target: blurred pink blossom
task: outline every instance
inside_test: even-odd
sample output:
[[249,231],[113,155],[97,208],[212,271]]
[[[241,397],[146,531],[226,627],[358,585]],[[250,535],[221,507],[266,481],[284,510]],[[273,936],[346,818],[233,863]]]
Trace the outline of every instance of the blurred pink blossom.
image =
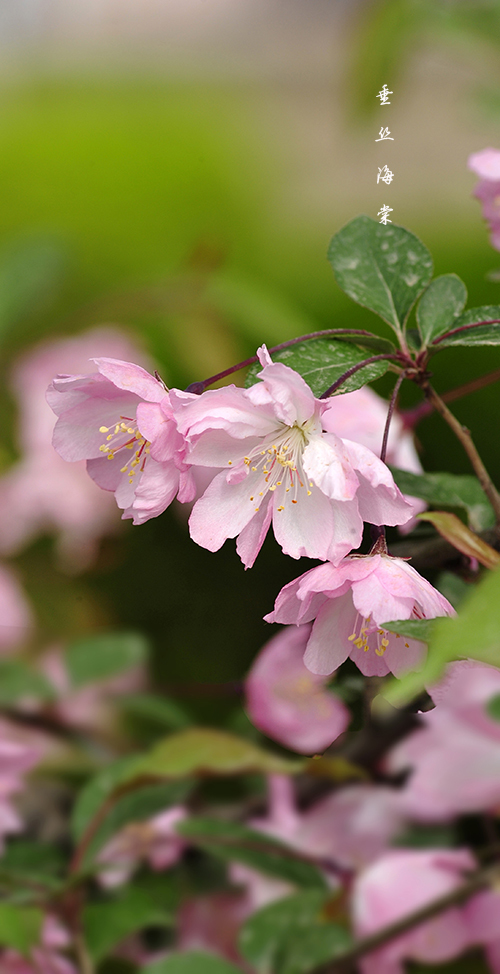
[[90,355],[105,355],[142,360],[143,355],[128,337],[114,327],[101,327],[71,338],[58,339],[35,346],[22,356],[12,370],[11,387],[19,408],[18,441],[22,455],[20,460],[0,478],[0,552],[9,555],[17,552],[41,532],[57,532],[59,556],[69,570],[83,570],[94,558],[99,537],[117,530],[114,504],[109,496],[97,488],[87,476],[84,461],[67,465],[55,451],[51,443],[55,418],[45,398],[46,389],[54,374],[62,370],[77,373],[88,370]]
[[361,541],[364,520],[377,524],[400,524],[410,519],[411,511],[396,486],[388,468],[375,455],[360,444],[341,439],[327,428],[328,403],[315,397],[301,376],[282,363],[274,363],[263,345],[257,352],[262,369],[259,382],[245,390],[231,385],[187,399],[185,393],[172,392],[172,401],[179,428],[190,444],[189,461],[195,465],[224,467],[194,506],[189,522],[192,539],[203,547],[216,552],[229,537],[238,537],[237,550],[246,568],[253,565],[272,521],[275,537],[285,553],[295,558],[304,556],[337,561]]
[[[325,428],[330,429],[339,437],[360,443],[379,457],[381,451],[383,436],[387,418],[389,403],[375,393],[371,386],[365,386],[352,392],[334,396],[327,400],[328,410],[325,416]],[[394,467],[417,474],[423,473],[411,432],[404,428],[403,422],[398,412],[394,411],[390,425],[386,457],[386,462]],[[414,515],[408,522],[400,527],[401,532],[406,533],[416,525],[415,515],[426,509],[426,503],[420,499],[404,495],[411,507]]]
[[33,616],[27,600],[13,573],[4,566],[0,566],[0,654],[7,653],[26,640],[33,626]]
[[495,249],[500,250],[500,149],[487,148],[468,157],[468,167],[479,176],[480,180],[474,191],[474,195],[482,204],[482,211],[484,219],[488,222],[490,230],[490,242]]
[[139,366],[129,362],[103,357],[93,359],[99,371],[83,375],[57,376],[47,391],[47,400],[58,417],[53,433],[53,446],[66,461],[87,460],[87,472],[102,489],[114,492],[116,503],[124,510],[122,518],[132,518],[134,524],[140,524],[162,513],[177,495],[180,501],[193,500],[195,488],[187,465],[184,461],[185,448],[183,439],[177,430],[170,405],[169,393],[159,381]]
[[[355,932],[358,937],[365,937],[391,924],[460,886],[466,873],[477,866],[468,850],[401,850],[388,851],[358,876],[353,886],[352,907]],[[414,960],[426,963],[441,963],[458,956],[471,945],[471,935],[460,908],[447,909],[428,921],[390,941],[384,946],[364,957],[359,961],[361,974],[405,974],[404,960]]]
[[0,952],[0,968],[1,974],[77,974],[75,966],[58,951],[70,946],[70,939],[66,930],[55,917],[49,915],[45,917],[42,929],[41,945],[32,950],[29,958],[25,958],[16,951],[8,949]]
[[289,748],[303,754],[311,754],[324,751],[348,726],[350,713],[340,699],[325,688],[325,679],[312,674],[303,664],[303,656],[310,633],[310,626],[286,628],[266,643],[253,663],[245,682],[246,704],[250,718],[257,727],[269,736]]
[[45,752],[43,738],[38,739],[36,732],[25,732],[4,720],[0,720],[0,851],[3,851],[3,841],[5,835],[22,831],[23,823],[11,801],[11,796],[22,790],[24,782],[24,776],[44,758]]
[[397,772],[411,767],[412,773],[401,793],[401,800],[407,814],[423,820],[439,820],[451,817],[458,813],[494,810],[500,807],[500,722],[489,716],[487,709],[488,701],[500,693],[500,669],[470,660],[451,663],[442,682],[429,691],[436,705],[434,709],[420,714],[421,726],[394,748],[388,760],[388,769]]
[[431,618],[441,615],[454,615],[455,611],[449,602],[404,560],[383,554],[373,554],[366,556],[348,556],[336,567],[329,563],[314,568],[285,586],[277,597],[274,611],[265,616],[266,621],[298,625],[315,620],[304,656],[304,663],[313,673],[326,675],[331,673],[350,656],[365,676],[383,676],[391,672],[398,676],[421,665],[425,654],[425,644],[417,640],[403,637],[385,630],[382,623],[396,620]]
[[181,806],[175,806],[145,821],[129,823],[106,844],[97,857],[97,862],[104,865],[99,874],[99,882],[106,887],[111,888],[121,885],[127,881],[141,862],[145,859],[154,871],[162,871],[175,864],[181,856],[186,846],[185,840],[178,834],[176,827],[186,816],[186,810]]

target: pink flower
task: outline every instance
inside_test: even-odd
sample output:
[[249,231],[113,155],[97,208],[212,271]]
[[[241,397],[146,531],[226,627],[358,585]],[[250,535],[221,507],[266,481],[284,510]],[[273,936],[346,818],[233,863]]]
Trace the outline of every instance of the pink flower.
[[105,868],[100,871],[99,878],[102,885],[111,888],[122,884],[127,881],[143,859],[147,861],[153,870],[160,871],[168,868],[177,862],[185,849],[185,841],[178,833],[175,826],[186,817],[186,810],[181,806],[174,806],[145,821],[131,823],[123,828],[101,851],[97,858],[97,862],[105,864]]
[[115,328],[95,328],[79,336],[46,342],[32,348],[18,360],[12,371],[10,384],[19,409],[18,440],[23,457],[0,478],[0,551],[5,554],[16,553],[39,533],[56,531],[58,535],[58,552],[65,566],[72,570],[82,570],[94,559],[98,540],[102,535],[116,530],[117,525],[112,498],[94,485],[85,472],[84,461],[69,465],[53,449],[51,441],[55,418],[45,398],[46,389],[53,376],[63,366],[67,372],[79,373],[88,370],[90,355],[108,355],[123,359],[139,357],[140,353],[131,341]]
[[[240,927],[253,910],[245,892],[233,890],[198,896],[184,901],[179,910],[177,921],[177,949],[185,951],[192,950],[207,950],[234,962],[244,964],[238,948],[238,938]],[[248,970],[246,964],[243,969]]]
[[24,641],[31,631],[33,624],[33,619],[30,607],[14,575],[4,567],[0,566],[0,653],[6,653]]
[[[339,437],[360,443],[378,456],[381,450],[389,403],[376,394],[371,387],[365,386],[350,393],[333,396],[328,401],[328,410],[324,415],[325,428],[332,430]],[[405,429],[400,415],[395,411],[392,417],[388,438],[386,462],[400,469],[418,474],[423,472],[416,450],[412,434]],[[415,515],[427,508],[425,502],[415,497],[404,495],[411,507],[414,516],[399,529],[405,534],[416,525]]]
[[262,366],[260,381],[246,391],[232,385],[194,397],[172,392],[172,402],[180,429],[191,446],[189,462],[203,466],[224,467],[194,506],[189,522],[192,539],[212,552],[218,550],[227,538],[238,536],[237,550],[246,567],[252,567],[272,521],[275,536],[285,553],[295,558],[305,556],[336,561],[361,542],[363,519],[376,524],[399,524],[408,520],[411,511],[398,490],[387,467],[369,450],[357,443],[342,440],[327,428],[328,402],[316,399],[304,380],[294,371],[281,363],[274,363],[263,345],[257,352]]
[[246,704],[250,718],[257,727],[269,736],[293,750],[303,754],[312,754],[325,750],[347,727],[350,717],[349,712],[339,698],[325,689],[323,678],[313,675],[303,664],[303,655],[310,632],[310,626],[299,627],[288,627],[266,643],[251,668],[245,683]]
[[72,963],[59,953],[60,949],[64,949],[70,945],[70,939],[66,930],[54,916],[47,915],[44,920],[42,928],[41,945],[32,950],[29,958],[25,958],[16,951],[8,949],[0,952],[0,969],[3,974],[77,974],[76,969]]
[[489,716],[487,709],[488,701],[500,693],[500,671],[494,667],[467,660],[451,663],[444,680],[429,691],[436,704],[435,709],[419,715],[423,726],[402,741],[392,752],[387,763],[391,771],[413,768],[412,773],[401,794],[401,800],[407,814],[423,820],[442,820],[461,813],[495,810],[500,804],[500,722]]
[[304,656],[304,663],[313,673],[328,675],[350,656],[365,676],[383,676],[390,672],[397,676],[422,665],[426,645],[417,640],[403,637],[385,630],[382,623],[395,620],[430,618],[440,615],[455,615],[451,604],[404,560],[383,554],[373,554],[366,556],[348,556],[336,567],[328,563],[312,569],[284,587],[277,597],[274,611],[264,617],[266,621],[298,625],[315,620]]
[[[404,850],[390,851],[377,860],[356,878],[353,890],[353,917],[357,937],[365,937],[399,920],[436,899],[450,892],[462,884],[465,872],[475,869],[474,859],[467,850],[434,850],[430,851]],[[360,961],[361,974],[405,974],[404,959],[428,963],[441,963],[459,955],[470,946],[470,936],[460,908],[451,908],[389,942]]]
[[44,745],[42,740],[38,743],[36,734],[25,733],[1,719],[0,724],[0,853],[3,849],[4,837],[8,834],[17,833],[23,831],[23,823],[11,801],[11,796],[22,790],[24,783],[24,776],[44,758]]
[[479,176],[480,180],[474,192],[474,196],[482,202],[483,217],[488,221],[491,233],[490,242],[495,249],[500,250],[500,150],[488,148],[469,156],[468,167]]
[[132,518],[135,525],[163,513],[177,494],[179,501],[189,501],[194,495],[194,485],[184,458],[184,443],[176,428],[170,404],[169,393],[160,382],[140,367],[131,363],[108,358],[95,358],[98,373],[78,376],[58,376],[49,388],[46,399],[59,417],[54,430],[53,445],[65,460],[75,461],[87,458],[87,471],[99,486],[115,493],[116,502],[124,511],[122,518]]

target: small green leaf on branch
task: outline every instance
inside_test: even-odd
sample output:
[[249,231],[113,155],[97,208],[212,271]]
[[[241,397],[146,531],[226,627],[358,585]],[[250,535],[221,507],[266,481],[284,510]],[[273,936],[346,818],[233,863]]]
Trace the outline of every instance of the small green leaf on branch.
[[411,639],[416,639],[426,643],[430,642],[434,629],[435,621],[426,619],[410,620],[396,620],[382,623],[380,626],[389,631]]
[[[366,360],[369,356],[367,351],[348,341],[333,339],[313,339],[287,348],[272,354],[273,361],[281,362],[298,372],[310,386],[314,394],[318,397],[352,367]],[[347,379],[341,389],[342,393],[353,391],[372,381],[386,373],[389,367],[389,361],[378,361],[369,363]],[[386,340],[373,336],[374,342],[372,346],[378,352],[380,347],[380,354],[393,354],[395,350],[394,346]],[[249,369],[246,381],[246,388],[258,382],[257,376],[263,367],[258,362]]]
[[21,906],[3,902],[0,906],[0,946],[13,948],[26,957],[32,949],[39,944],[43,919],[43,912],[37,908]]
[[476,308],[469,309],[456,319],[449,331],[435,338],[428,350],[435,352],[447,347],[462,346],[500,345],[500,306],[483,306]]
[[403,493],[423,499],[428,503],[440,508],[450,508],[462,510],[466,513],[469,525],[474,531],[481,531],[494,526],[495,518],[493,510],[485,495],[477,478],[471,475],[456,475],[444,472],[417,474],[391,467],[396,484]]
[[449,329],[453,327],[464,308],[467,300],[467,291],[465,285],[457,275],[452,273],[435,278],[421,297],[417,310],[417,324],[423,344],[426,345]]
[[146,639],[142,634],[133,632],[112,632],[99,635],[85,637],[77,640],[70,645],[65,658],[71,681],[73,687],[80,687],[93,682],[107,679],[145,662],[148,655],[148,644]]
[[128,885],[116,898],[87,905],[83,912],[83,928],[87,947],[91,956],[95,963],[99,962],[116,946],[131,934],[148,926],[170,926],[172,919],[144,890]]
[[173,953],[167,958],[150,963],[140,969],[139,974],[241,974],[241,969],[219,956],[199,951],[189,951],[180,953]]

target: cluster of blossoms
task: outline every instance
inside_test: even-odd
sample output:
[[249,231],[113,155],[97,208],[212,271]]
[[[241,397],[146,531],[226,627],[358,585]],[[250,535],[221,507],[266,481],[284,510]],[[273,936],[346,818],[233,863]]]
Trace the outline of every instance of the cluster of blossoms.
[[[188,522],[192,540],[211,551],[217,551],[227,538],[237,537],[237,551],[246,568],[252,567],[271,525],[283,552],[297,559],[304,556],[326,562],[284,589],[269,620],[299,625],[316,620],[306,648],[305,663],[313,673],[330,674],[350,654],[365,675],[403,672],[421,665],[423,644],[387,633],[382,623],[395,619],[421,618],[453,613],[451,605],[409,566],[383,551],[364,557],[348,554],[361,545],[364,525],[406,525],[417,507],[401,495],[388,468],[364,442],[339,435],[339,429],[353,424],[352,410],[367,408],[354,397],[341,414],[341,399],[317,399],[301,376],[282,363],[274,363],[264,345],[257,353],[262,368],[257,383],[246,390],[233,385],[197,394],[166,389],[162,381],[135,364],[107,358],[94,359],[98,372],[76,376],[57,376],[46,396],[57,417],[53,445],[66,461],[87,460],[87,471],[100,487],[113,492],[124,516],[139,524],[162,513],[173,501],[195,502]],[[403,447],[399,462],[414,469],[419,464],[409,446],[409,437],[398,437]],[[202,495],[197,497],[196,468],[205,468],[211,478]],[[367,437],[374,446],[375,430],[368,427]]]

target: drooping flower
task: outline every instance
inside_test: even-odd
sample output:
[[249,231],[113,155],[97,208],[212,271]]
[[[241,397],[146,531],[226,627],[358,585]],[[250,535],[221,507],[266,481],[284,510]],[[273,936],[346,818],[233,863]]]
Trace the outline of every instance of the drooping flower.
[[67,372],[80,373],[88,369],[90,355],[105,355],[125,359],[133,358],[141,363],[141,352],[129,338],[116,328],[101,327],[73,337],[44,342],[32,348],[15,362],[9,380],[11,389],[18,406],[17,441],[22,458],[0,477],[0,552],[9,555],[17,552],[41,532],[56,532],[58,553],[65,567],[73,571],[83,570],[92,562],[101,536],[118,530],[113,500],[107,492],[100,491],[87,475],[84,460],[68,465],[53,449],[51,442],[55,418],[45,398],[46,388],[62,365]]
[[474,191],[474,196],[481,201],[483,217],[488,222],[490,230],[490,242],[495,249],[500,250],[500,149],[488,148],[468,156],[468,167],[479,176],[480,180]]
[[[365,386],[352,392],[334,396],[327,400],[328,408],[323,417],[325,428],[335,432],[337,436],[360,443],[378,456],[380,454],[389,406],[388,402],[380,397],[370,386]],[[402,419],[396,409],[392,416],[387,445],[386,462],[397,468],[417,474],[423,473],[411,432],[404,428]],[[419,498],[403,495],[412,508],[413,517],[399,529],[405,534],[416,526],[415,516],[426,508],[426,503]]]
[[489,700],[500,694],[500,670],[468,659],[449,664],[445,678],[429,691],[436,704],[435,708],[420,715],[421,726],[404,739],[391,753],[388,759],[389,770],[397,772],[411,768],[412,772],[401,792],[401,801],[407,814],[422,820],[443,820],[460,813],[492,811],[500,806],[500,723],[488,713]]
[[[475,861],[467,849],[402,850],[388,851],[358,876],[353,887],[353,915],[355,931],[359,938],[368,936],[410,914],[460,886],[466,873],[475,868]],[[360,970],[363,974],[405,974],[404,960],[414,960],[426,963],[441,963],[458,956],[471,945],[471,936],[461,908],[456,907],[448,909],[401,935],[361,959]]]
[[326,690],[324,678],[312,674],[303,664],[303,655],[310,632],[310,626],[299,627],[288,627],[266,643],[253,663],[245,683],[246,704],[250,718],[255,725],[270,737],[299,753],[308,754],[324,751],[347,727],[350,717],[348,710],[339,698]]
[[218,550],[227,538],[238,536],[237,550],[246,568],[253,564],[272,521],[275,536],[285,553],[297,558],[304,556],[337,561],[360,544],[364,520],[377,524],[401,524],[411,516],[411,511],[397,488],[387,467],[369,450],[358,443],[342,439],[326,428],[323,418],[328,409],[327,401],[317,400],[303,378],[282,363],[274,363],[264,345],[257,352],[263,370],[259,374],[260,381],[245,391],[232,385],[194,397],[172,391],[171,398],[179,428],[190,444],[189,463],[223,468],[194,506],[190,519],[190,533],[195,542],[212,551]]
[[425,654],[425,643],[384,630],[383,623],[395,620],[430,618],[441,615],[455,615],[453,607],[434,587],[402,559],[376,553],[365,556],[348,556],[336,567],[329,563],[313,568],[284,587],[277,597],[274,611],[264,617],[266,621],[298,625],[315,620],[304,656],[304,663],[314,673],[328,675],[350,656],[365,676],[383,676],[390,672],[398,676],[421,665]]
[[59,418],[54,429],[53,445],[65,460],[73,461],[87,459],[87,471],[101,488],[114,492],[117,505],[123,509],[123,518],[132,518],[134,524],[140,524],[162,513],[177,495],[180,502],[193,499],[195,487],[185,460],[185,445],[174,420],[168,392],[160,381],[135,364],[108,358],[95,358],[98,373],[76,376],[57,376],[47,392],[48,402]]

